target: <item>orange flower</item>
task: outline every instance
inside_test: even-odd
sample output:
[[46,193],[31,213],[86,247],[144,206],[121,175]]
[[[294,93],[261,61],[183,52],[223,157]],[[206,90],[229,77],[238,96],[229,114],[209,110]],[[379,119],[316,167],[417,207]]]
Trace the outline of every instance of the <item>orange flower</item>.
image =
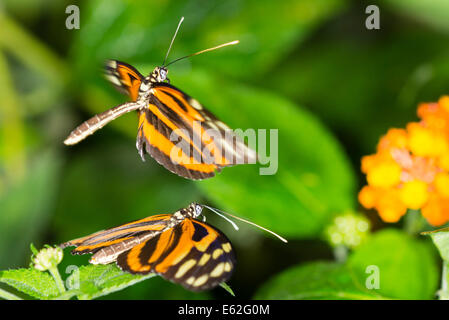
[[405,129],[392,128],[380,140],[375,154],[362,157],[361,171],[366,174],[368,185],[363,187],[359,193],[359,201],[365,208],[377,210],[381,218],[387,222],[396,222],[406,213],[407,209],[420,210],[429,223],[435,226],[441,225],[449,221],[449,96],[444,96],[436,103],[424,103],[419,105],[417,114],[422,121],[409,123]]

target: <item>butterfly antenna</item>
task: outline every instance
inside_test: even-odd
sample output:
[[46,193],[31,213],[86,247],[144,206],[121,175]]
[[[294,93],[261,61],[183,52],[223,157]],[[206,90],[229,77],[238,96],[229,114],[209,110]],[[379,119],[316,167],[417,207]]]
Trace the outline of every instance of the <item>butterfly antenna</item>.
[[169,66],[169,65],[174,63],[180,60],[193,56],[201,54],[207,52],[211,51],[227,46],[234,45],[239,43],[239,40],[234,40],[236,41],[233,41],[219,45],[215,47],[209,48],[186,56],[176,59],[173,61],[164,66]]
[[239,229],[239,227],[231,220],[219,212],[218,209],[213,208],[205,205],[202,205],[212,211],[218,215],[223,218],[231,224],[234,228],[234,229],[238,231]]
[[274,232],[268,229],[256,224],[252,222],[237,216],[231,214],[221,210],[204,205],[203,206],[205,207],[222,217],[231,222],[231,224],[235,225],[236,230],[238,230],[238,228],[235,224],[235,223],[231,221],[226,217],[223,214],[227,215],[236,219],[254,226],[267,232],[270,233],[278,238],[282,241],[286,243],[288,242],[287,240]]
[[180,22],[179,22],[176,30],[174,36],[173,36],[168,50],[165,57],[164,61],[162,65],[165,65],[165,63],[167,59],[173,44],[176,37],[179,29],[184,19],[184,17],[181,17]]

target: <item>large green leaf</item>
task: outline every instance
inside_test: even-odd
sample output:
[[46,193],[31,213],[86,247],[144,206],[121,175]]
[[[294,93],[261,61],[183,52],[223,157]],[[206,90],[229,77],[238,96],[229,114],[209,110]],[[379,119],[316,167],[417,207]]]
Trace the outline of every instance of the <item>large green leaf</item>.
[[236,0],[226,1],[205,1],[196,0],[187,2],[171,1],[159,2],[143,1],[95,0],[80,8],[83,16],[78,40],[74,42],[73,52],[83,79],[89,74],[96,72],[106,58],[118,58],[130,62],[140,61],[161,64],[177,24],[181,16],[185,16],[185,21],[176,40],[169,60],[229,41],[238,39],[242,42],[238,47],[225,49],[216,52],[207,58],[197,58],[198,63],[205,63],[210,67],[235,76],[249,77],[268,69],[281,59],[324,20],[338,13],[345,7],[346,0],[291,0],[279,2],[254,0],[244,2]]
[[379,269],[380,283],[379,293],[390,297],[402,299],[430,299],[434,297],[438,284],[438,273],[437,260],[432,246],[425,242],[414,239],[407,234],[393,229],[387,229],[374,234],[370,239],[350,256],[348,263],[359,277],[368,277],[366,271],[368,266],[375,266]]
[[112,293],[123,289],[139,282],[155,276],[155,274],[141,275],[134,275],[122,271],[114,264],[107,265],[92,265],[82,266],[77,270],[76,270],[67,278],[66,282],[69,288],[75,292],[79,299],[92,299]]
[[42,272],[32,268],[27,269],[21,269],[0,271],[0,282],[5,283],[26,294],[38,299],[51,299],[60,295],[59,291],[53,278],[46,272]]
[[428,232],[426,232],[423,234],[430,235],[433,241],[439,252],[442,259],[446,261],[449,261],[449,228],[445,228],[441,229]]
[[[196,70],[183,78],[179,76],[173,78],[221,119],[233,128],[252,129],[278,129],[278,155],[277,172],[273,175],[260,175],[260,168],[268,165],[241,165],[225,169],[214,178],[196,183],[213,202],[221,208],[253,220],[288,236],[301,237],[314,235],[321,231],[323,226],[333,214],[353,207],[355,199],[355,184],[352,169],[339,143],[325,127],[312,115],[293,103],[270,92],[260,90],[237,83],[232,83],[213,77],[207,73]],[[269,141],[269,131],[265,141]]]
[[360,281],[346,266],[329,262],[315,262],[305,265],[297,266],[289,269],[283,272],[264,284],[254,297],[256,299],[287,299],[291,300],[304,299],[355,299],[360,300],[385,298],[377,293],[376,290],[367,290],[363,285],[363,281]]

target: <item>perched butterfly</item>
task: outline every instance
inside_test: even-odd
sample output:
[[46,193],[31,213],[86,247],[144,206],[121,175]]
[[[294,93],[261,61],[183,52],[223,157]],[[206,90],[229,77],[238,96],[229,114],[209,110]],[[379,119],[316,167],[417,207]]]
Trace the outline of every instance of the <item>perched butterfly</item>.
[[230,242],[222,232],[205,222],[196,219],[201,215],[204,206],[226,219],[238,230],[234,222],[222,215],[223,213],[256,226],[275,235],[283,241],[288,242],[273,232],[248,221],[208,206],[192,203],[187,208],[181,209],[172,214],[163,214],[152,216],[61,244],[60,247],[76,246],[71,254],[93,254],[89,262],[93,264],[106,264],[114,262],[123,270],[135,274],[146,274],[152,272],[160,275],[166,279],[179,284],[192,291],[198,291],[210,289],[229,279],[236,263],[234,251]]
[[182,59],[226,46],[238,43],[238,41],[230,42],[177,59],[165,65],[166,60],[183,19],[181,19],[166,56],[163,65],[155,68],[152,73],[145,77],[129,64],[115,60],[108,60],[105,68],[106,78],[121,92],[129,95],[133,102],[126,103],[108,110],[89,119],[73,130],[64,142],[67,145],[73,145],[84,139],[111,121],[124,114],[136,110],[138,114],[138,130],[136,146],[143,161],[145,151],[168,170],[183,177],[196,180],[213,177],[221,168],[238,164],[255,163],[258,155],[244,143],[243,139],[238,136],[225,124],[219,120],[196,100],[170,84],[167,75],[168,71],[167,66]]

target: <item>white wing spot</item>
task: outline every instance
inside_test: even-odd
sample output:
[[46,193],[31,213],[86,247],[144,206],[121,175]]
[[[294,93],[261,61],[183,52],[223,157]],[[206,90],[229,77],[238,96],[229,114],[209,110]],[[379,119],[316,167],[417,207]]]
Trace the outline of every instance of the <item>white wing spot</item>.
[[210,274],[211,277],[215,277],[215,278],[220,276],[224,272],[225,264],[225,263],[221,262],[223,263],[219,263]]
[[196,260],[192,259],[191,259],[182,264],[182,265],[178,270],[175,275],[175,278],[180,278],[189,270],[196,264]]
[[230,243],[226,243],[222,245],[223,250],[227,253],[229,253],[231,251],[231,247]]
[[212,255],[214,259],[216,259],[222,255],[223,254],[223,250],[221,249],[216,249],[213,253]]
[[211,255],[206,253],[205,254],[204,253],[198,263],[199,266],[203,266],[210,258]]
[[194,281],[193,286],[197,287],[202,285],[206,283],[209,277],[208,275],[204,275],[198,278]]
[[115,76],[109,75],[107,75],[106,78],[112,83],[118,86],[122,86],[122,84],[120,80]]
[[202,110],[203,108],[203,106],[195,99],[190,99],[189,103],[196,109],[198,110]]

